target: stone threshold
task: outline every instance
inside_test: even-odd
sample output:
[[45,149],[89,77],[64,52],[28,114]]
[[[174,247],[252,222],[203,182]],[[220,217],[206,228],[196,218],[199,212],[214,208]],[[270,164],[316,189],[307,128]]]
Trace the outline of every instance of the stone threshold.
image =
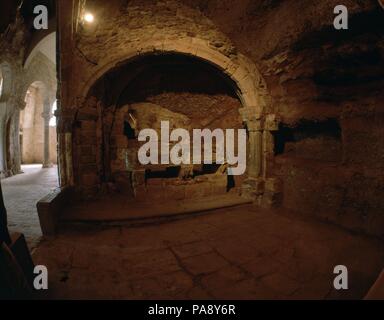
[[99,200],[92,203],[85,203],[68,208],[60,217],[61,222],[67,223],[86,222],[111,222],[132,221],[136,222],[145,221],[155,221],[163,218],[167,218],[208,211],[223,208],[233,207],[252,203],[252,200],[247,199],[237,195],[230,194],[230,195],[213,196],[197,199],[191,199],[179,201],[172,201],[165,203],[157,203],[129,201],[125,202],[121,200],[111,199]]

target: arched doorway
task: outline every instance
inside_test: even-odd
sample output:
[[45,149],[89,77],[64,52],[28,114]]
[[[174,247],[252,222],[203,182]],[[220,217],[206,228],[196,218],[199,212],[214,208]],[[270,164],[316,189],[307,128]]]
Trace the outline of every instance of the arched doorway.
[[41,82],[37,81],[30,85],[26,93],[25,100],[25,107],[20,113],[20,133],[21,163],[24,164],[41,164],[47,167],[57,163],[57,150],[56,125],[55,118],[52,112],[57,102],[51,102],[47,96],[45,85]]
[[44,94],[45,89],[43,84],[39,82],[35,82],[29,86],[25,98],[25,102],[26,106],[24,110],[21,111],[20,120],[20,136],[21,154],[22,164],[43,164],[44,148],[44,121],[41,115],[44,113]]

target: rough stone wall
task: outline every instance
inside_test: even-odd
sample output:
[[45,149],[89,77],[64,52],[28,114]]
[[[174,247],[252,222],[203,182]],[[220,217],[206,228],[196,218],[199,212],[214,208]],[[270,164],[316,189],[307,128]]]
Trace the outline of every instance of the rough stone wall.
[[[107,6],[103,6],[103,1],[94,1],[91,7],[99,21],[95,26],[85,26],[82,31],[77,54],[86,57],[86,61],[79,56],[79,66],[83,68],[73,75],[76,80],[72,87],[80,97],[83,93],[79,92],[92,73],[96,64],[101,66],[120,57],[121,52],[125,52],[127,47],[132,47],[139,51],[142,46],[155,40],[161,41],[185,38],[189,40],[196,37],[210,41],[222,52],[227,55],[233,54],[234,48],[225,36],[216,30],[214,25],[206,18],[197,11],[193,10],[174,1],[132,1],[125,5],[118,1],[110,1]],[[114,51],[109,51],[108,55],[103,54],[113,46]]]
[[[89,5],[97,17],[104,17],[92,26],[86,26],[73,27],[75,18],[70,8],[65,5],[63,1],[59,1],[59,10],[61,14],[61,48],[62,65],[61,92],[62,115],[59,119],[59,142],[67,149],[64,153],[71,156],[62,157],[62,175],[61,180],[64,185],[73,184],[82,179],[76,169],[83,164],[73,162],[71,158],[83,158],[82,154],[74,155],[78,151],[71,147],[77,144],[80,139],[74,135],[81,134],[76,128],[72,139],[70,132],[72,124],[77,125],[72,116],[83,112],[89,105],[87,98],[90,90],[97,80],[110,70],[119,66],[128,60],[133,60],[139,56],[167,53],[177,53],[183,55],[196,56],[214,65],[238,85],[243,106],[260,109],[260,113],[267,104],[267,97],[265,85],[256,68],[250,60],[234,51],[230,41],[207,19],[197,10],[184,5],[177,1],[150,1],[125,3],[118,1],[112,1],[105,7],[99,1]],[[85,170],[81,170],[82,174],[87,176],[88,183],[97,181],[90,176],[95,173],[94,166],[97,166],[97,151],[93,163],[84,164]],[[116,50],[109,50],[112,44]],[[255,87],[261,89],[256,91]]]
[[[258,67],[266,81],[273,102],[272,107],[282,120],[280,130],[275,137],[279,145],[283,136],[285,148],[279,148],[274,162],[275,174],[284,181],[283,196],[283,205],[306,214],[318,216],[349,228],[383,236],[384,225],[383,214],[384,201],[381,196],[383,190],[382,165],[383,144],[381,123],[383,116],[382,90],[384,82],[383,25],[384,12],[376,0],[364,1],[345,0],[342,4],[348,7],[350,18],[348,31],[336,31],[333,27],[333,8],[342,3],[333,0],[315,1],[286,0],[282,1],[235,1],[231,0],[211,1],[186,0],[182,2],[200,8],[231,40],[237,50],[252,59]],[[314,128],[320,128],[316,132],[303,130],[303,122]],[[339,129],[335,130],[334,125],[326,129],[329,122],[338,123]]]
[[[266,113],[276,113],[280,120],[280,129],[275,135],[276,143],[267,145],[267,150],[274,147],[275,155],[268,158],[268,176],[279,177],[282,181],[283,206],[312,215],[316,215],[347,227],[382,236],[384,228],[383,213],[384,201],[381,196],[383,188],[383,180],[381,176],[383,147],[382,137],[383,65],[383,11],[376,0],[359,1],[349,0],[342,1],[349,8],[350,20],[350,31],[336,31],[332,25],[334,17],[333,10],[340,1],[288,0],[280,1],[232,0],[128,1],[117,1],[102,2],[96,0],[90,8],[95,14],[97,24],[81,30],[77,47],[63,55],[63,107],[72,107],[81,103],[76,100],[86,95],[83,89],[91,86],[86,84],[99,77],[98,70],[109,64],[112,68],[116,61],[121,61],[122,55],[134,51],[139,54],[148,42],[156,49],[156,38],[162,46],[167,41],[176,43],[182,39],[192,43],[201,41],[226,56],[236,59],[241,56],[251,62],[261,72],[255,78],[264,77],[266,84],[255,88],[266,89],[270,96]],[[152,101],[157,103],[162,100],[160,96]],[[69,22],[62,26],[68,28]],[[312,132],[308,127],[316,128]]]
[[[107,7],[100,1],[96,1],[89,5],[89,10],[93,11],[98,21],[93,25],[79,26],[75,34],[72,30],[72,24],[75,17],[69,17],[71,13],[69,8],[61,1],[60,5],[63,19],[62,32],[67,39],[63,39],[62,64],[66,72],[62,80],[65,84],[62,93],[63,105],[73,105],[79,104],[78,99],[84,99],[93,83],[107,71],[125,59],[131,58],[143,54],[148,54],[162,51],[167,52],[177,52],[190,55],[196,55],[220,66],[223,71],[241,80],[246,79],[243,91],[249,90],[255,85],[260,85],[260,95],[265,94],[264,84],[253,64],[245,57],[238,54],[228,38],[208,19],[196,9],[184,5],[179,1],[137,1],[123,2],[116,0],[109,2]],[[264,98],[260,98],[260,104],[264,103]],[[72,36],[77,41],[69,41]]]

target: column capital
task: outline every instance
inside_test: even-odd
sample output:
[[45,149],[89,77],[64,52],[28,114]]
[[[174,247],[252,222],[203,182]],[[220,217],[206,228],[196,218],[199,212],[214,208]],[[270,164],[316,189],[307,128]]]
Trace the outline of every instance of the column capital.
[[264,116],[260,108],[256,106],[250,106],[252,107],[247,107],[239,109],[244,122],[247,124],[247,127],[250,132],[261,131],[264,129]]
[[243,121],[248,123],[249,122],[260,120],[262,119],[263,115],[262,111],[259,107],[255,106],[252,106],[248,107],[244,107],[239,109],[239,111],[243,119]]
[[261,119],[257,119],[259,120],[254,120],[248,121],[246,122],[247,126],[249,132],[259,132],[263,131],[264,126],[263,124],[263,120]]

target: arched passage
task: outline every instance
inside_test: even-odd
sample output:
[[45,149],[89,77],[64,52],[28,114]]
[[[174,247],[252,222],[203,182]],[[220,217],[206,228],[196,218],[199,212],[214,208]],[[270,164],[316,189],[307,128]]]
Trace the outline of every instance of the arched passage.
[[[55,128],[49,127],[52,105],[56,97],[56,42],[54,33],[43,39],[43,43],[38,43],[32,53],[26,57],[26,62],[23,66],[17,54],[18,59],[13,59],[10,64],[4,62],[0,64],[0,68],[3,81],[0,99],[0,125],[1,135],[0,158],[0,168],[2,176],[7,179],[2,180],[2,186],[5,204],[7,209],[10,230],[22,231],[29,240],[37,240],[41,234],[36,208],[36,203],[45,195],[57,186],[57,170],[55,166],[49,169],[42,169],[42,165],[48,167],[52,164],[57,163],[56,148],[56,135]],[[51,148],[45,148],[47,140],[51,140]]]
[[[25,107],[20,118],[20,129],[22,140],[22,161],[25,163],[42,163],[45,168],[49,167],[57,163],[57,141],[56,126],[50,126],[50,122],[53,116],[52,109],[56,99],[57,82],[56,75],[56,32],[51,32],[40,40],[33,48],[25,60],[24,67],[25,78],[22,88],[22,95],[25,100]],[[29,151],[30,142],[36,142],[36,148]],[[23,131],[29,131],[28,135]]]
[[[48,139],[45,137],[46,133],[46,117],[49,123],[51,116],[52,104],[47,95],[48,93],[45,84],[39,81],[34,81],[29,87],[25,96],[25,107],[20,114],[20,134],[21,160],[22,164],[42,164],[46,167],[57,162],[57,155],[55,142],[56,138],[56,129],[52,126],[48,126]],[[45,154],[47,145],[48,143],[48,159]]]

